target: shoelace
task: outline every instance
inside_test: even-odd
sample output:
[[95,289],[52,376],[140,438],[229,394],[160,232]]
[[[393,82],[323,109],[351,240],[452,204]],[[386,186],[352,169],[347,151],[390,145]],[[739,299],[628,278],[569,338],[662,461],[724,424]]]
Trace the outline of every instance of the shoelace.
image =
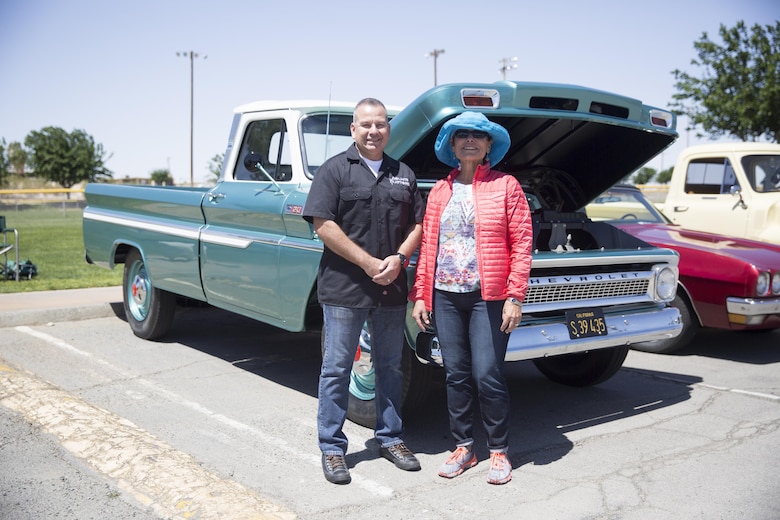
[[454,464],[460,464],[468,457],[470,453],[468,449],[463,447],[458,447],[455,452],[454,451],[445,463],[449,465]]
[[402,443],[389,447],[390,451],[395,453],[399,458],[404,458],[412,456],[412,452],[405,446],[406,445]]
[[326,460],[329,467],[333,471],[340,469],[347,469],[345,460],[342,456],[334,455],[326,455]]
[[495,469],[495,470],[499,471],[503,471],[508,462],[506,455],[502,453],[495,453],[491,455],[491,469]]

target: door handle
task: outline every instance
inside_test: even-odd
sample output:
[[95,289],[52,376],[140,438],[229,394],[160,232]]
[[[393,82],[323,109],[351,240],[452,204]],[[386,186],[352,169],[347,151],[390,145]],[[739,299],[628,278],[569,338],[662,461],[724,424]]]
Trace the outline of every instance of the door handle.
[[673,210],[675,211],[673,212],[685,212],[689,209],[688,206],[674,206]]
[[213,193],[209,192],[208,195],[209,202],[216,202],[220,200],[225,198],[227,196],[223,193]]

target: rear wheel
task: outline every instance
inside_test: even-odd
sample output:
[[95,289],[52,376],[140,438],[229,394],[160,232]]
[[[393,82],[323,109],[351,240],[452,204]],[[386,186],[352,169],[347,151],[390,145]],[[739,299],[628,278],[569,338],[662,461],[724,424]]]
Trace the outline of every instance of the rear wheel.
[[603,382],[612,377],[621,367],[627,355],[629,347],[623,346],[578,353],[567,354],[537,359],[533,360],[536,367],[549,379],[557,383],[570,386],[581,387],[595,385]]
[[632,348],[639,351],[668,354],[686,347],[695,337],[700,327],[697,317],[687,296],[681,294],[678,288],[678,292],[671,304],[671,306],[677,307],[680,313],[683,326],[681,333],[677,336],[673,338],[637,343],[632,345]]
[[154,287],[149,277],[141,253],[134,249],[127,254],[123,275],[123,302],[125,314],[129,324],[134,334],[139,337],[150,340],[158,338],[167,333],[171,326],[175,312],[176,296],[172,293]]
[[[375,384],[375,374],[371,356],[371,338],[366,325],[364,324],[350,376],[349,395],[347,418],[351,421],[362,426],[373,429],[376,425]],[[402,359],[403,382],[402,387],[402,415],[412,414],[423,403],[425,396],[425,389],[429,380],[429,368],[417,361],[412,350],[404,341]],[[321,347],[324,354],[324,329],[321,336]]]

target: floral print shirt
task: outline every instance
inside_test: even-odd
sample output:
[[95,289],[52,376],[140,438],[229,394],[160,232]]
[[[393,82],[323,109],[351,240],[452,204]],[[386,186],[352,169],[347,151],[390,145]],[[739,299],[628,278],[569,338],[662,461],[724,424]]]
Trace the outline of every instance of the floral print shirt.
[[449,292],[464,293],[479,290],[480,284],[477,262],[475,227],[475,215],[472,185],[460,183],[456,180],[453,184],[453,193],[441,216],[437,263],[435,275],[435,288]]

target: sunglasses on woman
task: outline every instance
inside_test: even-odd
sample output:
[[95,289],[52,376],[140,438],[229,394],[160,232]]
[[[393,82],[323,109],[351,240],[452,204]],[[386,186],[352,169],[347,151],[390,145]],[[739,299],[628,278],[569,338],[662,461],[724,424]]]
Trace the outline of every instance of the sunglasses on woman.
[[486,132],[473,130],[474,131],[464,130],[457,130],[454,134],[455,137],[461,139],[465,139],[470,137],[477,140],[481,139],[485,139],[490,135]]

